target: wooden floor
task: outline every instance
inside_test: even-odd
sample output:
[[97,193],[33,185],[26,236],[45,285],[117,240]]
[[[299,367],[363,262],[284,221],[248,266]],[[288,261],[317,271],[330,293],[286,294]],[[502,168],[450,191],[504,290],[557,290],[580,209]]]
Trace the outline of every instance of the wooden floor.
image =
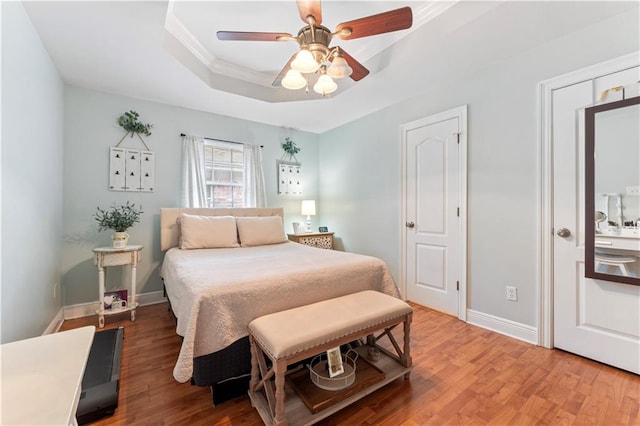
[[[454,318],[414,305],[415,311],[412,327],[412,355],[414,367],[410,381],[398,380],[322,422],[327,425],[453,425],[462,424],[521,425],[540,424],[563,425],[640,425],[640,377],[608,366],[557,350],[547,350],[464,323]],[[172,378],[172,370],[180,348],[180,341],[176,334],[174,321],[165,304],[138,308],[137,322],[130,322],[127,315],[106,317],[106,328],[125,326],[119,406],[114,416],[93,423],[100,425],[262,425],[261,419],[251,406],[248,397],[242,397],[213,407],[209,389],[178,383]],[[97,324],[97,316],[64,321],[62,330]]]

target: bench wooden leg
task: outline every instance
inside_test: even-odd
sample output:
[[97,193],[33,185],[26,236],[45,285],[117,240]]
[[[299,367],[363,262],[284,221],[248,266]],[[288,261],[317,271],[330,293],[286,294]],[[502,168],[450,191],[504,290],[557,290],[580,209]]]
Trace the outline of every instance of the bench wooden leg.
[[[412,313],[408,313],[404,321],[404,343],[403,354],[401,358],[402,364],[406,367],[410,367],[412,364],[412,360],[410,354],[410,331],[412,319]],[[405,380],[408,380],[410,377],[410,372],[407,372],[404,376]]]
[[250,381],[249,388],[251,392],[256,392],[258,389],[258,385],[260,381],[259,378],[258,355],[256,347],[256,343],[252,335],[249,336],[250,340],[251,360],[251,376]]
[[[249,390],[249,394],[254,394],[262,389],[266,397],[268,413],[274,424],[287,424],[285,423],[276,423],[276,416],[278,395],[277,390],[274,394],[274,387],[271,379],[276,372],[276,367],[278,364],[272,361],[272,369],[267,368],[266,356],[259,344],[255,340],[250,334],[251,364],[251,374]],[[282,383],[284,386],[284,372],[282,375]],[[284,404],[283,403],[281,411],[284,413]],[[277,376],[274,384],[278,384]],[[284,392],[281,398],[284,402]],[[286,372],[286,363],[283,370]]]
[[276,361],[274,366],[275,372],[275,408],[274,425],[283,426],[287,424],[285,417],[285,392],[284,388],[285,384],[285,376],[287,368],[287,363],[283,360]]

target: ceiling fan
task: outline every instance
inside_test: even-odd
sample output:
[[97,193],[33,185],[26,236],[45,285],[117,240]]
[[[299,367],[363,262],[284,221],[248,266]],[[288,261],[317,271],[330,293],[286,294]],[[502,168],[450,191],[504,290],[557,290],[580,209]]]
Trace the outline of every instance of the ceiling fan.
[[320,0],[296,0],[300,17],[307,25],[300,29],[296,37],[288,33],[258,32],[217,31],[218,40],[243,41],[296,41],[301,49],[290,58],[273,82],[272,86],[280,86],[294,90],[308,86],[308,81],[302,74],[320,73],[313,90],[324,96],[334,92],[338,87],[332,78],[343,78],[349,76],[356,82],[369,75],[370,71],[339,46],[328,47],[334,37],[347,40],[391,32],[410,28],[412,24],[412,12],[410,7],[405,7],[338,24],[334,33],[322,25],[322,14]]

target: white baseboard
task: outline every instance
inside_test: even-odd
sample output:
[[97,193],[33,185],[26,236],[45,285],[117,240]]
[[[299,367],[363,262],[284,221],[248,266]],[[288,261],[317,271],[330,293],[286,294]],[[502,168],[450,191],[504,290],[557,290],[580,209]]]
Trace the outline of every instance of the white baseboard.
[[536,345],[538,341],[537,336],[537,331],[536,327],[529,326],[524,324],[487,314],[468,309],[467,312],[467,322],[474,325],[487,329]]
[[[99,306],[99,301],[66,306],[64,308],[64,320],[77,318],[94,315]],[[166,302],[167,300],[164,296],[163,291],[156,291],[154,292],[142,293],[137,295],[136,298],[137,303],[141,306],[149,305]]]
[[42,334],[42,335],[46,335],[50,334],[55,333],[59,330],[64,320],[64,309],[62,306],[49,325]]

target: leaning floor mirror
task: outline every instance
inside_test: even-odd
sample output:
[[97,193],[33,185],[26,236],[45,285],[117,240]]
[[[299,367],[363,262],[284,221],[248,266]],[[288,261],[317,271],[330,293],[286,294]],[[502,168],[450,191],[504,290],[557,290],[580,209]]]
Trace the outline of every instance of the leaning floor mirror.
[[586,227],[585,238],[585,277],[636,285],[640,285],[640,97],[631,98],[586,108],[585,113],[585,178]]

